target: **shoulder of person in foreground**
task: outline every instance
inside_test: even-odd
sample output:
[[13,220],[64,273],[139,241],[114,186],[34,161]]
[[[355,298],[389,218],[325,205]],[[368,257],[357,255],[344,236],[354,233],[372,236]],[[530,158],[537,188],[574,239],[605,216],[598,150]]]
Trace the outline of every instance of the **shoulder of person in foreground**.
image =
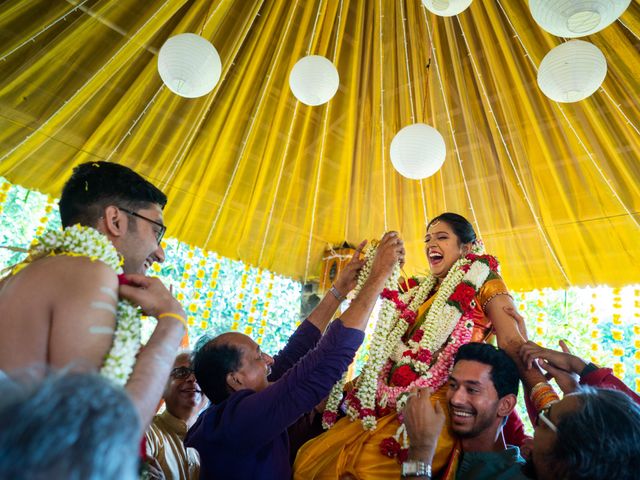
[[33,328],[48,333],[47,351],[43,355],[52,366],[62,366],[72,361],[86,361],[92,366],[99,367],[112,342],[117,301],[117,276],[114,270],[101,261],[94,261],[86,257],[61,255],[43,258],[29,265],[5,283],[1,292],[3,309],[9,318],[24,319],[25,328]]

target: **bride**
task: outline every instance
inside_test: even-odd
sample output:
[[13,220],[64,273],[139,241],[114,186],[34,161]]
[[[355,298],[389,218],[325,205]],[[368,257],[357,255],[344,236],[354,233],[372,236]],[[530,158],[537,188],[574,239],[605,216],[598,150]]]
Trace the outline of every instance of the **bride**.
[[[343,407],[348,415],[336,422],[344,385],[337,385],[329,399],[323,418],[328,431],[304,445],[299,452],[294,467],[294,479],[377,479],[400,478],[400,465],[406,456],[408,446],[406,434],[398,413],[403,408],[411,389],[429,387],[434,391],[431,400],[441,402],[446,413],[446,382],[456,353],[460,345],[470,342],[485,342],[495,335],[497,342],[516,362],[526,386],[531,389],[534,406],[539,410],[557,397],[540,371],[524,369],[517,353],[520,346],[526,341],[513,318],[506,310],[514,306],[508,290],[498,272],[498,261],[492,256],[484,254],[482,243],[476,236],[472,226],[464,217],[454,213],[444,213],[431,220],[427,227],[425,248],[431,274],[405,293],[397,291],[396,283],[389,283],[382,295],[384,300],[371,342],[368,361],[346,396]],[[447,428],[442,430],[432,467],[434,476],[451,469],[456,445]],[[361,276],[366,277],[366,263]]]

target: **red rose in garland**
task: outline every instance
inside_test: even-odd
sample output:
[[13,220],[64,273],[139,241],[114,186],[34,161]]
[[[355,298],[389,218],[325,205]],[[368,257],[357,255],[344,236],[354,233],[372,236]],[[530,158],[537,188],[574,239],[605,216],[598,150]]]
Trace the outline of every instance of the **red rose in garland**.
[[394,385],[402,387],[406,387],[407,386],[418,378],[418,376],[412,369],[409,365],[403,365],[394,370],[392,376],[391,381]]
[[453,301],[458,303],[462,308],[464,310],[468,309],[469,305],[475,296],[475,290],[472,286],[463,282],[458,285],[453,294],[449,297],[449,301]]

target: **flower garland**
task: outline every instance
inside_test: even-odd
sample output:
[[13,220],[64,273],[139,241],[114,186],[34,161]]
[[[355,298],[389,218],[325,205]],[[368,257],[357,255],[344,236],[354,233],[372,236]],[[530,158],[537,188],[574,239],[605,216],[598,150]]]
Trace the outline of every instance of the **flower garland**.
[[[41,258],[53,255],[82,256],[88,257],[93,261],[99,260],[107,264],[118,274],[122,274],[122,259],[111,242],[103,235],[93,228],[79,225],[73,225],[61,231],[50,231],[33,241],[27,258],[11,270],[12,275],[17,273],[29,264]],[[106,356],[100,371],[102,375],[116,383],[122,385],[126,383],[133,369],[137,353],[140,347],[140,333],[141,321],[139,309],[126,300],[119,300],[116,313],[116,324],[112,347]]]
[[[498,262],[493,256],[482,255],[484,246],[479,242],[474,245],[473,253],[466,255],[454,263],[441,285],[423,323],[409,339],[404,337],[417,319],[417,312],[436,285],[437,279],[431,275],[406,293],[399,293],[396,285],[382,291],[383,304],[370,346],[369,360],[363,369],[354,389],[347,394],[345,404],[348,416],[353,420],[360,419],[365,429],[371,430],[376,428],[376,418],[386,415],[393,409],[400,412],[405,405],[410,391],[415,388],[431,387],[435,390],[446,382],[456,353],[460,346],[470,341],[473,327],[472,311],[475,307],[475,296],[492,272],[498,272]],[[328,429],[335,421],[340,399],[335,397],[342,392],[336,387],[332,390],[322,424]],[[400,458],[403,451],[398,433],[393,437],[387,438],[380,444],[383,454]]]

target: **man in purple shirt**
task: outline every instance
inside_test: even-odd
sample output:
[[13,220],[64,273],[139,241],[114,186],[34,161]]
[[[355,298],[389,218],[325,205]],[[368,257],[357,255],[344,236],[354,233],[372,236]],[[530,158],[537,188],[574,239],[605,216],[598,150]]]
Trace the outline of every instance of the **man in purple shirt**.
[[322,333],[345,294],[355,286],[356,273],[362,264],[359,255],[360,247],[344,273],[310,316],[301,324],[282,351],[274,359],[260,351],[259,346],[248,336],[233,332],[223,334],[207,342],[196,350],[193,365],[197,381],[203,392],[214,404],[204,412],[187,434],[185,445],[196,448],[201,456],[201,479],[287,479],[291,477],[287,428],[326,397],[348,367],[364,337],[364,331],[377,298],[397,262],[403,263],[404,249],[402,241],[395,232],[388,232],[381,241],[368,278],[358,295],[339,319],[331,323],[324,335]]

